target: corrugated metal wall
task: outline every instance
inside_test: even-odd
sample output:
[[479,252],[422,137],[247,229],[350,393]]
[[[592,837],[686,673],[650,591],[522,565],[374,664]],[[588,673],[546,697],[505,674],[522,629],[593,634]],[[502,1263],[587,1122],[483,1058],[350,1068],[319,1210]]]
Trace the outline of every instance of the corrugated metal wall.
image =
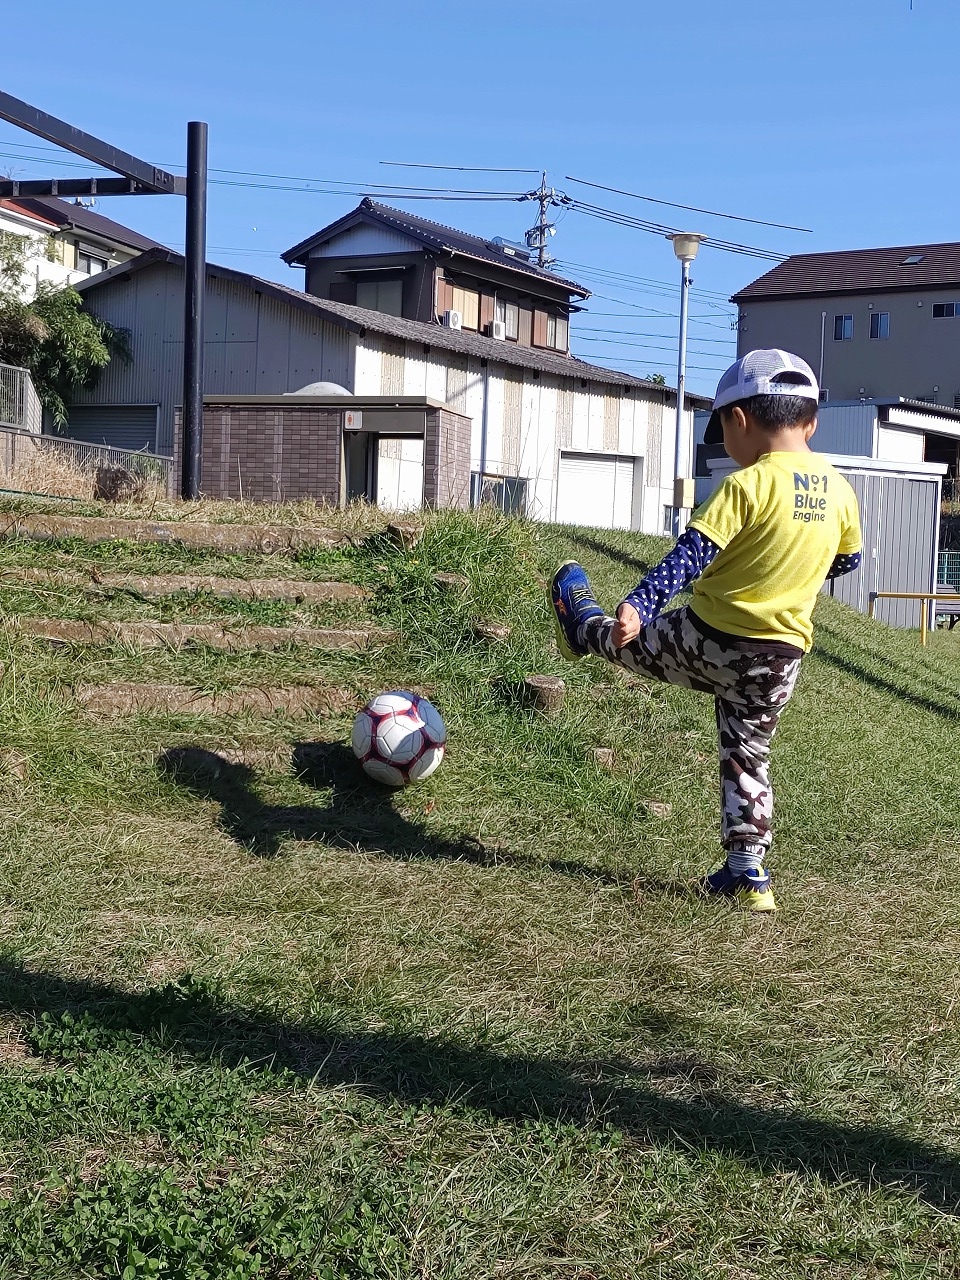
[[344,231],[326,243],[318,246],[309,253],[311,257],[334,257],[402,252],[408,252],[421,248],[420,244],[400,232],[386,226],[363,224]]
[[524,381],[522,373],[512,370],[506,370],[501,373],[500,379],[503,390],[503,407],[501,425],[501,465],[503,474],[515,474],[520,458],[520,445],[522,426]]
[[400,396],[404,394],[405,354],[406,345],[403,340],[384,337],[381,339],[382,359],[381,386],[380,394],[389,396],[393,395]]
[[[579,377],[561,378],[492,362],[486,372],[479,359],[434,347],[426,354],[421,343],[405,343],[403,394],[423,394],[448,404],[472,420],[472,468],[479,469],[485,382],[487,399],[487,474],[526,478],[528,513],[535,518],[550,519],[555,508],[560,448],[643,460],[637,469],[633,524],[647,532],[662,533],[662,505],[670,499],[660,488],[662,475],[670,482],[666,453],[672,458],[672,429],[664,432],[662,391],[631,388],[628,392],[606,383],[585,382]],[[368,332],[357,344],[355,389],[359,395],[387,393],[383,370],[397,359],[399,348],[386,337]]]
[[[352,389],[354,338],[345,331],[277,299],[262,295],[250,285],[209,277],[205,313],[205,394],[281,394],[315,381],[332,381]],[[172,454],[174,411],[182,403],[183,275],[175,267],[159,265],[111,281],[87,295],[90,310],[129,332],[133,359],[129,365],[113,360],[96,387],[76,395],[77,404],[155,404],[159,405],[157,451]]]
[[819,452],[870,457],[874,456],[874,439],[877,426],[877,406],[866,404],[833,404],[825,403],[820,406],[818,413],[818,429],[810,446]]

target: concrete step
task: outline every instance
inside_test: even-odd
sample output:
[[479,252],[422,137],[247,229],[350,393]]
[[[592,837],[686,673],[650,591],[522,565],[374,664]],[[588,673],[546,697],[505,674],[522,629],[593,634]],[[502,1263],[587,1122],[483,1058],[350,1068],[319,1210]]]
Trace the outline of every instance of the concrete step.
[[352,539],[343,531],[319,526],[252,525],[182,521],[157,522],[146,519],[75,516],[55,514],[0,515],[0,537],[17,537],[42,540],[81,539],[92,544],[118,540],[136,543],[176,545],[192,549],[213,550],[234,554],[253,553],[269,554],[290,553],[322,547],[348,545]]
[[370,592],[356,584],[333,581],[306,581],[271,578],[242,579],[193,574],[146,575],[130,574],[109,574],[92,571],[87,573],[66,569],[14,568],[0,571],[0,586],[38,585],[49,587],[75,586],[89,592],[124,591],[152,599],[162,598],[179,593],[203,592],[225,599],[286,601],[293,603],[323,603],[364,600]]
[[293,716],[316,716],[345,714],[358,709],[362,701],[353,691],[339,687],[323,686],[292,686],[244,687],[209,693],[187,686],[151,682],[119,682],[104,685],[80,684],[73,689],[75,701],[86,712],[100,718],[112,718],[138,713],[226,716],[252,712],[259,715],[282,714]]
[[371,628],[351,629],[242,625],[161,623],[146,621],[116,622],[91,622],[80,620],[21,617],[8,619],[4,625],[9,631],[21,636],[74,645],[120,644],[138,648],[182,648],[188,646],[202,646],[224,651],[269,651],[289,647],[311,648],[329,650],[360,650],[385,644],[396,638],[396,633]]

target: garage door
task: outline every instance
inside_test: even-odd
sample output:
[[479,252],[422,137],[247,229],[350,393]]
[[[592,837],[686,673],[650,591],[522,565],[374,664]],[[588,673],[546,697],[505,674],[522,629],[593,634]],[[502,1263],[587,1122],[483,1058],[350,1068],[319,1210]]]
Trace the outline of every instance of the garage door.
[[560,459],[556,519],[560,523],[576,524],[599,528],[630,529],[632,524],[634,491],[635,459],[631,458],[583,454],[562,453]]
[[109,406],[84,406],[72,406],[69,412],[68,434],[71,438],[93,444],[108,445],[115,448],[154,452],[156,447],[157,425],[157,405]]

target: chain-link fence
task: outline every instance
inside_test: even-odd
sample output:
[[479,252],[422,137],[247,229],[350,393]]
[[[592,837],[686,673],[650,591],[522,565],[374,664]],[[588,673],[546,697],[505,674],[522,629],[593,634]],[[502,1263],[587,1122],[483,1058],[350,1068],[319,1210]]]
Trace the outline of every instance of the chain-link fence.
[[942,551],[938,554],[937,575],[937,583],[950,586],[960,591],[960,551]]

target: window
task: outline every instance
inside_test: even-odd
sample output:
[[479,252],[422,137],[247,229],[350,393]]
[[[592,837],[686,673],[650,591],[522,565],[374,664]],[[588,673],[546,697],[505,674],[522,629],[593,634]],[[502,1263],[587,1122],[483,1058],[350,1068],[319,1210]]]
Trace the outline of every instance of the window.
[[545,345],[549,348],[566,351],[568,343],[568,319],[562,316],[548,315],[546,325],[546,340]]
[[851,340],[853,337],[853,332],[854,320],[853,315],[835,315],[834,322],[834,341]]
[[479,330],[479,295],[477,291],[454,286],[452,290],[452,309],[460,314],[462,327],[475,330]]
[[955,318],[960,316],[960,304],[953,302],[933,304],[932,310],[933,318]]
[[498,299],[496,303],[495,318],[504,324],[507,339],[517,340],[519,333],[519,308],[517,304]]
[[870,339],[889,339],[889,325],[890,317],[889,313],[883,312],[873,312],[870,316]]
[[398,316],[402,315],[402,299],[403,285],[402,280],[358,281],[356,288],[356,305],[368,309],[382,313]]
[[92,275],[107,270],[109,263],[107,259],[92,253],[78,245],[77,250],[77,270]]
[[901,265],[914,265],[918,264],[924,260],[924,255],[920,254],[913,254],[908,256],[902,261]]
[[490,505],[502,511],[506,514],[522,516],[526,513],[527,493],[527,479],[520,477],[505,477],[487,474],[482,477],[474,471],[471,475],[471,500],[473,506]]

